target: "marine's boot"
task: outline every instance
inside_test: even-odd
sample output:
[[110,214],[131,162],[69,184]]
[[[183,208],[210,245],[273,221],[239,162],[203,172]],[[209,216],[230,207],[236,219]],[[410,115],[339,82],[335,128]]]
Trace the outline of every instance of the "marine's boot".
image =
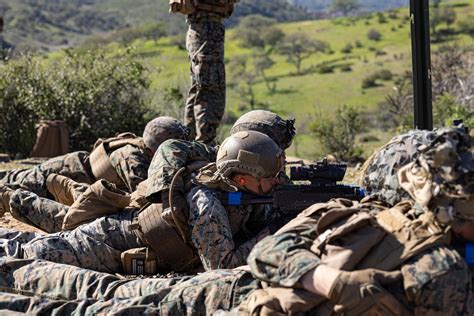
[[2,184],[0,184],[0,218],[3,217],[4,213],[8,211],[9,213],[10,209],[9,202],[10,202],[10,198],[14,190],[13,190]]
[[56,201],[69,206],[73,204],[76,199],[89,187],[89,185],[76,182],[69,178],[61,175],[55,174],[51,174],[46,178],[46,183],[48,191],[53,195]]

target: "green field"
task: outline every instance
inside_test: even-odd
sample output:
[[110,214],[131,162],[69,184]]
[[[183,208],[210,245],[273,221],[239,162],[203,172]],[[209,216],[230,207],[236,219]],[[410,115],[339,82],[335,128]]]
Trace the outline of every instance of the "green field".
[[[263,81],[255,84],[256,98],[267,103],[270,109],[282,115],[295,117],[298,135],[296,144],[289,149],[289,154],[311,159],[316,157],[319,152],[317,141],[310,136],[308,128],[315,114],[319,112],[330,117],[338,106],[345,104],[359,107],[370,115],[375,117],[378,105],[393,88],[393,81],[381,82],[376,88],[362,89],[361,83],[364,78],[374,72],[383,69],[388,69],[394,74],[401,74],[411,69],[411,56],[410,27],[408,8],[403,8],[396,11],[396,17],[390,17],[385,12],[386,23],[380,23],[377,14],[372,14],[355,18],[342,18],[330,20],[320,20],[280,24],[276,25],[286,34],[302,31],[312,38],[328,42],[333,53],[317,53],[303,61],[303,69],[312,69],[323,62],[338,66],[349,64],[353,71],[343,72],[337,66],[333,73],[321,74],[314,71],[308,71],[303,75],[295,75],[295,67],[288,63],[285,57],[273,52],[271,58],[277,63],[268,70],[268,75],[277,79],[277,92],[269,94]],[[156,91],[176,84],[185,85],[188,81],[188,64],[186,52],[173,45],[170,38],[161,38],[158,42],[138,40],[133,43],[134,51],[149,67],[152,81],[151,96]],[[236,29],[229,29],[226,35],[226,61],[230,60],[239,55],[251,55],[251,50],[242,48],[237,39]],[[454,7],[457,16],[456,23],[451,27],[455,28],[457,23],[474,15],[474,1],[450,1],[445,4]],[[391,132],[382,132],[375,126],[365,134],[375,136],[378,140],[363,144],[367,156],[375,148],[391,137]],[[227,110],[235,115],[242,114],[238,107],[241,102],[237,94],[229,86],[228,91]],[[455,41],[464,45],[472,45],[472,38],[466,35],[453,34],[448,41]],[[372,41],[367,38],[367,34],[370,29],[375,29],[383,35],[381,41]],[[341,49],[350,42],[354,48],[350,54],[342,54]],[[119,44],[112,44],[108,48],[115,53],[123,49]],[[354,46],[357,39],[361,44],[359,48]],[[232,74],[227,71],[228,82]],[[57,56],[62,53],[58,52],[49,56]],[[433,44],[432,51],[438,46]]]

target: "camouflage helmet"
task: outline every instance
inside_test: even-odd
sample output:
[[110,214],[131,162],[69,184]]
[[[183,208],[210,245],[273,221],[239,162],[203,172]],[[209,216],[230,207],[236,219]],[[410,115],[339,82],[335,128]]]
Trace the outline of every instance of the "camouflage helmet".
[[400,187],[397,177],[397,173],[400,168],[413,161],[418,157],[419,153],[417,149],[420,145],[426,145],[436,138],[436,133],[429,131],[414,130],[407,133],[396,136],[369,158],[364,165],[361,185],[366,187],[367,191],[376,196],[380,200],[392,206],[404,199],[409,198],[408,193]]
[[235,173],[251,175],[257,178],[276,176],[283,166],[284,160],[283,150],[268,136],[262,133],[255,131],[242,131],[234,134],[225,139],[219,149],[217,154],[216,165],[217,170],[216,175],[226,178]]
[[266,134],[283,150],[287,149],[291,144],[295,134],[294,119],[285,120],[276,114],[272,112],[264,110],[253,110],[243,115],[236,121],[231,130],[231,135],[241,131],[245,131],[254,130]]
[[143,133],[143,139],[147,147],[154,151],[156,151],[160,144],[169,139],[187,139],[191,131],[178,120],[172,117],[162,116],[154,119],[147,123]]
[[[396,141],[403,139],[404,147],[397,141],[389,143],[382,151],[385,152],[385,160],[380,160],[382,167],[380,173],[389,170],[387,165],[392,165],[391,172],[384,175],[385,192],[377,192],[378,196],[384,199],[384,193],[405,191],[403,194],[388,194],[388,199],[395,203],[404,198],[411,198],[420,206],[433,212],[438,220],[443,223],[448,224],[459,221],[467,221],[474,222],[473,196],[474,190],[474,164],[472,148],[472,137],[460,129],[452,128],[436,130],[431,132],[425,131],[417,131],[397,137]],[[379,186],[369,175],[367,179],[368,189],[375,190],[369,183],[375,183]],[[398,167],[394,168],[393,164],[399,159]]]

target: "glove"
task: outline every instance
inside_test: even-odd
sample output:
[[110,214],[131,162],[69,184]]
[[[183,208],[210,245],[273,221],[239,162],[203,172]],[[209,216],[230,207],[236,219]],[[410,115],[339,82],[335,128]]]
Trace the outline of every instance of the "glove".
[[334,309],[337,312],[342,312],[346,315],[406,315],[407,311],[404,306],[392,295],[383,288],[383,285],[393,284],[401,280],[402,276],[400,271],[387,272],[374,269],[368,269],[364,270],[350,272],[341,271],[333,285],[329,293],[329,300],[336,305]]

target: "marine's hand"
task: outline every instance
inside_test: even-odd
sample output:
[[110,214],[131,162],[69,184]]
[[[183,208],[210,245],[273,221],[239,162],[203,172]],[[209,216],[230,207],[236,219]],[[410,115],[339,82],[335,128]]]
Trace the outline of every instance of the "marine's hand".
[[402,307],[394,297],[384,289],[384,286],[401,280],[402,276],[400,271],[387,272],[374,269],[367,269],[353,272],[340,271],[333,284],[329,292],[328,298],[335,304],[335,311],[342,311],[346,314],[351,314],[355,315],[367,310],[375,308],[380,309],[387,309],[389,314],[399,315],[398,311],[393,311],[393,306],[397,309]]

